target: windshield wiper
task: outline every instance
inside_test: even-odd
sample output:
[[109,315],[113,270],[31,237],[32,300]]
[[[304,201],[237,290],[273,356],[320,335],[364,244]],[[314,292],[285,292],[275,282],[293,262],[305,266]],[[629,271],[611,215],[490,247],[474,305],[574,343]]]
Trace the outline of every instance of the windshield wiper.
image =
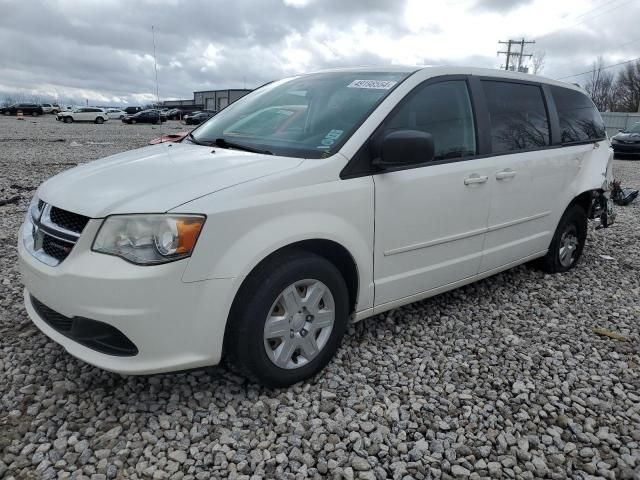
[[273,153],[267,150],[264,150],[240,144],[234,142],[230,142],[223,138],[217,138],[212,144],[221,148],[234,149],[241,150],[249,152],[269,155],[273,155]]
[[205,143],[198,140],[193,136],[192,132],[189,132],[187,136],[188,139],[192,142],[198,145],[206,146],[210,146],[210,144],[209,143]]

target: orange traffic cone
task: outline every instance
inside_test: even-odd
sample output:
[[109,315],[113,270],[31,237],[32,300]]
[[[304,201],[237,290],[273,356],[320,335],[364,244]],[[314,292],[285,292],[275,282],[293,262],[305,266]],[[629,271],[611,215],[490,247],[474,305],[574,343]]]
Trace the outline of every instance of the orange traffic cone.
[[23,112],[20,110],[18,110],[16,116],[17,114],[17,120],[24,120]]

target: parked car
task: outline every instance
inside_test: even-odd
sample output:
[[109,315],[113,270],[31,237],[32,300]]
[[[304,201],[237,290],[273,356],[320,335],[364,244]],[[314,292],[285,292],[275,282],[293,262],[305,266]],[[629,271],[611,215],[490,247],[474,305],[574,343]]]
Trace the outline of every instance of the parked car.
[[616,155],[631,155],[635,156],[640,155],[640,122],[636,122],[632,126],[625,130],[620,130],[619,133],[611,137],[611,145]]
[[183,113],[180,109],[176,108],[167,111],[166,114],[167,118],[171,120],[178,120],[182,118],[183,114]]
[[124,118],[127,114],[126,112],[120,109],[112,108],[110,108],[106,110],[107,116],[108,114],[109,119],[120,119]]
[[191,124],[196,125],[204,122],[215,115],[215,112],[201,112],[186,116],[185,116],[184,120],[186,124],[191,125]]
[[45,103],[41,103],[43,104],[40,104],[43,110],[43,113],[47,114],[51,113],[52,114],[57,114],[60,110],[60,109],[59,105],[55,104]]
[[17,115],[18,112],[22,112],[23,115],[30,115],[35,116],[42,115],[44,112],[42,106],[36,104],[30,103],[17,103],[0,109],[0,113],[6,115]]
[[127,114],[132,115],[137,113],[143,110],[143,108],[139,106],[130,106],[125,108],[124,109],[124,110]]
[[[64,171],[40,185],[31,203],[18,241],[26,310],[37,327],[79,359],[111,371],[136,375],[216,365],[223,355],[249,377],[270,386],[287,386],[317,373],[333,358],[349,322],[358,321],[475,281],[534,259],[546,273],[567,272],[579,262],[584,247],[589,217],[605,227],[613,221],[609,190],[612,154],[600,114],[584,90],[572,85],[522,73],[474,68],[435,67],[419,69],[374,67],[319,72],[270,83],[241,98],[177,143],[153,145]],[[263,125],[245,121],[260,112]],[[303,112],[291,121],[293,103]]]
[[158,124],[166,121],[166,118],[161,115],[158,111],[150,110],[145,110],[137,113],[133,115],[128,115],[122,118],[122,122],[128,124],[145,123]]
[[104,109],[96,107],[80,107],[72,110],[59,112],[56,116],[56,120],[66,122],[64,123],[81,122],[91,122],[101,124],[110,119],[107,113]]

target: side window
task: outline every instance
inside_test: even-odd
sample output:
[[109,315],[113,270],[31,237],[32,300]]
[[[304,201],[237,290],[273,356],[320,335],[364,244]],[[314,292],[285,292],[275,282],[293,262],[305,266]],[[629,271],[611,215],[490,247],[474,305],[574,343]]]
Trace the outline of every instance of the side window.
[[549,123],[541,89],[539,86],[517,83],[488,80],[482,82],[491,121],[491,141],[493,153],[502,153],[539,148],[550,144]]
[[559,118],[560,132],[560,139],[563,144],[567,143],[587,141],[592,140],[600,140],[606,137],[604,124],[600,115],[590,98],[586,95],[578,91],[566,88],[554,86],[549,86],[555,103]]
[[470,99],[465,80],[454,80],[428,85],[423,87],[412,95],[392,115],[386,122],[384,127],[386,133],[406,129],[423,131],[432,135],[435,149],[435,155],[434,160],[460,158],[476,154],[476,144],[473,114]]

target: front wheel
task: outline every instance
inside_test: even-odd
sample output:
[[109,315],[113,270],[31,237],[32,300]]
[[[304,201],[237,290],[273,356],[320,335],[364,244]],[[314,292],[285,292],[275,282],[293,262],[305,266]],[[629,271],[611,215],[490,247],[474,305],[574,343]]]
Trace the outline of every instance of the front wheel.
[[131,120],[130,124],[131,123],[132,124],[136,124],[137,123],[136,120]]
[[581,206],[574,204],[569,207],[564,213],[560,220],[551,242],[547,254],[541,258],[539,264],[542,270],[548,273],[559,273],[568,271],[576,265],[580,258],[586,241],[587,227],[588,222],[586,213]]
[[104,123],[104,119],[102,117],[98,117],[97,119],[96,117],[95,123],[98,124],[102,124]]
[[340,344],[348,322],[349,310],[348,292],[344,279],[336,267],[324,258],[308,252],[298,251],[280,255],[268,260],[249,276],[236,298],[229,318],[225,340],[225,348],[230,362],[249,378],[270,387],[281,387],[288,386],[312,376],[329,363]]
[[71,123],[73,122],[73,118],[71,117],[64,117],[64,123]]

